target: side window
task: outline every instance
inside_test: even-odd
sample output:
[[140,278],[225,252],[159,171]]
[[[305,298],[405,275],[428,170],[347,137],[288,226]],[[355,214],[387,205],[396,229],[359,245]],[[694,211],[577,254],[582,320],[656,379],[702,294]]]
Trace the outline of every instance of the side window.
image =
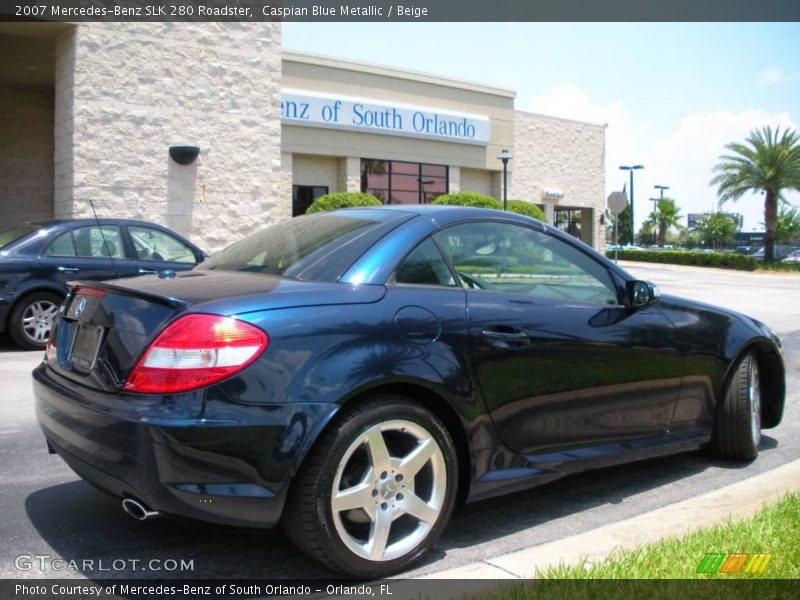
[[87,258],[106,258],[110,257],[120,259],[124,258],[123,249],[119,227],[115,225],[106,225],[102,226],[89,226],[77,228],[60,236],[53,241],[44,254],[51,256],[71,256]]
[[67,232],[60,235],[52,241],[45,253],[48,256],[53,256],[74,257],[76,254],[72,236],[72,232]]
[[395,273],[395,281],[398,283],[424,285],[435,285],[451,287],[455,287],[456,283],[453,278],[439,250],[434,242],[429,237],[414,249],[403,261]]
[[128,230],[131,237],[137,258],[141,260],[148,260],[187,263],[197,263],[196,258],[191,248],[168,234],[152,228],[128,225]]
[[466,287],[601,304],[618,304],[617,293],[610,275],[603,265],[566,243],[548,234],[514,224],[487,222],[457,224],[435,235],[450,258]]

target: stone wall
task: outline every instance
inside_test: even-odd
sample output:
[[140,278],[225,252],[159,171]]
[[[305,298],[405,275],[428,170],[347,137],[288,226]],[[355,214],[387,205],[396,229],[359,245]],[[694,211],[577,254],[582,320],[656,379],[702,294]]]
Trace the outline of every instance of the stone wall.
[[[515,115],[514,145],[512,174],[509,178],[509,198],[523,199],[538,204],[593,209],[592,224],[592,246],[603,249],[605,236],[604,227],[599,223],[605,207],[605,126],[573,121],[517,111]],[[545,190],[560,192],[564,195],[557,202],[543,201],[542,195]]]
[[[56,44],[55,207],[56,216],[88,216],[92,200],[100,216],[139,218],[172,226],[209,252],[220,248],[271,222],[291,216],[291,193],[281,169],[279,100],[281,71],[280,24],[254,23],[85,23],[61,35]],[[179,166],[167,156],[171,145],[199,146],[201,156],[191,166]]]
[[3,84],[0,88],[0,229],[11,227],[29,220],[45,220],[53,217],[53,122],[54,100],[52,87],[22,86]]

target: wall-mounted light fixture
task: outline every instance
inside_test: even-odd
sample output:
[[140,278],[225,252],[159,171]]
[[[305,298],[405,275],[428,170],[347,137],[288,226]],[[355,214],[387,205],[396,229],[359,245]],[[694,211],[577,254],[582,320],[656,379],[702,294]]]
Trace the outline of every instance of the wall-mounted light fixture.
[[178,146],[171,146],[169,149],[169,155],[175,162],[181,165],[189,165],[193,163],[199,155],[200,151],[199,147],[193,146],[182,145]]

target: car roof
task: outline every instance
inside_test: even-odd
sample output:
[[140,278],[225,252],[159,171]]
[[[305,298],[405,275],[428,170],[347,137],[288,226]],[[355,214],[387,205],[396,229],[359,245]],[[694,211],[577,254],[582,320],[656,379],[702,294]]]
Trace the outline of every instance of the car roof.
[[380,207],[374,206],[343,209],[356,211],[363,210],[402,212],[413,214],[429,218],[442,227],[459,221],[486,218],[498,218],[530,224],[532,222],[545,226],[541,221],[514,212],[475,207],[450,205],[440,205],[430,204],[428,205],[384,205]]
[[101,224],[130,224],[150,226],[161,228],[165,228],[164,226],[153,222],[130,219],[112,218],[92,218],[60,219],[43,220],[35,221],[29,221],[23,224],[42,227],[47,227],[65,224],[73,224],[77,225],[86,224],[95,224],[99,222]]

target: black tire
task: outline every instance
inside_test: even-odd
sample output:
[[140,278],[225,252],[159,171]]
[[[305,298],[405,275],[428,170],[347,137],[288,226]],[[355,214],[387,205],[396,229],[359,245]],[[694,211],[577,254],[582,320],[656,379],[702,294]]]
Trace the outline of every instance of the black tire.
[[[380,578],[405,570],[420,559],[436,541],[449,520],[455,501],[458,478],[458,463],[452,438],[441,422],[425,408],[402,396],[382,394],[351,407],[345,407],[332,425],[322,434],[293,481],[282,520],[286,533],[300,550],[335,571],[360,578]],[[339,495],[356,506],[334,510],[334,485],[338,491],[362,490],[357,501],[347,494]],[[374,458],[380,451],[373,452],[372,445],[378,437],[383,441],[390,467],[383,469],[384,460]],[[425,461],[407,461],[413,454],[422,455],[432,454]],[[377,531],[386,530],[382,546]],[[405,467],[396,461],[406,460]],[[380,473],[372,467],[378,464]],[[426,518],[414,516],[414,511]]]
[[748,353],[743,356],[733,369],[722,399],[716,409],[711,450],[716,457],[740,460],[753,460],[757,457],[761,434],[761,389],[758,362],[754,355]]
[[58,310],[64,298],[53,291],[37,291],[24,296],[16,303],[9,316],[8,327],[9,334],[16,344],[24,349],[43,350],[46,346]]

